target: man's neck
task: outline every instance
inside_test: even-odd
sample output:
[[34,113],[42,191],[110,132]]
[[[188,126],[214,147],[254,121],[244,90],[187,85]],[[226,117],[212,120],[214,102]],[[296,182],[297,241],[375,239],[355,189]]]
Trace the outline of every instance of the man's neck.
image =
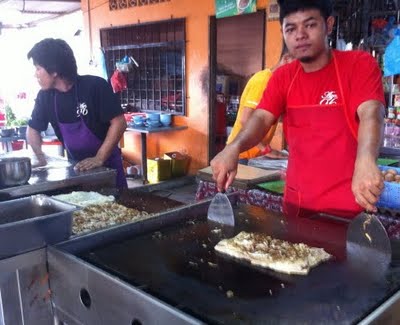
[[308,73],[317,71],[328,65],[332,57],[332,51],[333,50],[329,49],[328,50],[322,53],[319,57],[314,60],[310,62],[301,62],[300,60],[300,64],[302,65],[304,72]]
[[70,90],[73,86],[73,82],[68,81],[64,79],[57,79],[55,84],[54,88],[61,92],[66,92]]

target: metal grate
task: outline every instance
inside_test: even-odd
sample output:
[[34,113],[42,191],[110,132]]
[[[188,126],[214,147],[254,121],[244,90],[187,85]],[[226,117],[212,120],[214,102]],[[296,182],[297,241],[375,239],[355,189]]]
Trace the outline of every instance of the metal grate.
[[129,105],[136,111],[168,111],[178,115],[185,115],[185,18],[160,22],[105,29],[100,30],[101,44],[104,51],[108,76],[111,76],[116,68],[116,64],[125,57],[132,58],[129,67],[129,72],[124,72],[128,88],[120,93],[121,104],[125,106]]
[[369,1],[361,0],[335,0],[335,11],[340,20],[340,24],[339,28],[344,38],[348,42],[354,42],[352,43],[358,45],[362,39],[364,43],[371,41],[367,39],[372,33],[371,26],[372,20],[376,18],[387,18],[391,16],[395,17],[398,23],[400,16],[400,0],[367,0]]

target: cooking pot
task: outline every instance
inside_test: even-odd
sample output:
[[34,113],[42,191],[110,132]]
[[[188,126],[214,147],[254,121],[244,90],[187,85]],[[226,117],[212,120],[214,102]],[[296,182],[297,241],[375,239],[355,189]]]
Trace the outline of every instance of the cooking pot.
[[9,158],[0,158],[0,187],[6,187],[22,185],[26,183],[29,179],[31,175],[31,163],[30,158],[26,157],[11,157]]

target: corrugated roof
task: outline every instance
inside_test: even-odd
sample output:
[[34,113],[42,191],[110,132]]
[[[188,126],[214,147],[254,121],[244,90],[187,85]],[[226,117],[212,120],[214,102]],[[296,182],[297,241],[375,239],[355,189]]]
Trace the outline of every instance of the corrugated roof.
[[41,22],[56,18],[76,11],[81,9],[81,4],[80,0],[0,0],[0,20],[1,28],[16,28],[35,27]]

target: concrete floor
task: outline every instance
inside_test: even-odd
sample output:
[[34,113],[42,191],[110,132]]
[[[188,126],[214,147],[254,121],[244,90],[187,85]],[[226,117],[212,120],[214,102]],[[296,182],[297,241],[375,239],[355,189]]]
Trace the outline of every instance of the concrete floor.
[[187,204],[191,203],[195,203],[195,196],[197,189],[197,182],[195,176],[186,176],[184,177],[176,178],[169,180],[160,182],[155,184],[151,184],[143,185],[142,179],[138,178],[127,178],[128,184],[128,188],[134,188],[146,191],[158,196],[163,197],[167,197],[174,200]]

